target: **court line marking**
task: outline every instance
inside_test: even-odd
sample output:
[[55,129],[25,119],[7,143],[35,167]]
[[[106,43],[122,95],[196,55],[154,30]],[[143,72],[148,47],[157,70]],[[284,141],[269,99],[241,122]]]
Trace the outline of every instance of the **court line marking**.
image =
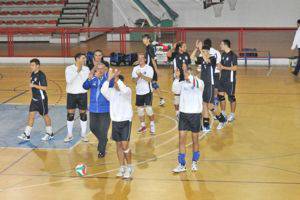
[[8,99],[0,103],[0,106],[3,105],[12,100],[19,97],[20,96],[21,96],[28,92],[30,90],[24,90],[23,92],[19,93],[16,95],[12,97],[11,97]]
[[[44,183],[36,184],[25,186],[19,187],[15,187],[4,189],[0,189],[0,192],[6,191],[13,190],[13,191],[37,187],[48,185],[52,185],[53,184],[66,182],[71,181],[76,179],[80,179],[82,177],[73,177],[75,178],[70,178],[63,180],[55,181]],[[157,161],[157,160],[172,154],[177,151],[178,151],[178,148],[175,149],[170,151],[159,156],[152,158],[146,159],[148,160],[138,162],[132,165],[135,166],[136,166],[153,161]],[[115,168],[115,169],[108,170],[101,172],[96,173],[85,176],[86,177],[92,177],[97,175],[104,174],[119,170],[119,168]],[[201,140],[204,138],[205,134],[204,134],[199,137],[199,140]],[[185,146],[187,147],[189,146],[193,143],[190,143]]]

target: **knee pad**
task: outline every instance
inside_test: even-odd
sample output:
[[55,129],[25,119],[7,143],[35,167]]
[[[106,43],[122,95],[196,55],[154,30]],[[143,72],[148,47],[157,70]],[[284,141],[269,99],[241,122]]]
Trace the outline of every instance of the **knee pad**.
[[179,105],[180,101],[180,96],[176,95],[174,97],[174,105]]
[[235,102],[236,100],[235,95],[229,95],[228,98],[231,103]]
[[129,147],[128,149],[123,151],[126,155],[127,154],[131,151]]
[[74,116],[76,115],[73,113],[67,113],[67,121],[74,121]]
[[87,121],[87,114],[85,113],[80,113],[80,120],[83,121]]
[[151,106],[146,106],[146,112],[148,116],[152,116],[153,114],[153,110]]
[[138,106],[137,111],[139,117],[143,117],[144,115],[144,108],[143,107],[139,107]]
[[218,95],[218,98],[220,102],[225,101],[225,96],[221,95]]
[[159,88],[159,84],[156,82],[152,82],[152,86],[155,90]]

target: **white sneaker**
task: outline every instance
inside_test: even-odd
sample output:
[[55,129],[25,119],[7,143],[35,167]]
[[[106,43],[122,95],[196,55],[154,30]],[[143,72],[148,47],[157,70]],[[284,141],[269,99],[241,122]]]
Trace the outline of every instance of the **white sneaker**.
[[176,173],[185,172],[186,171],[186,167],[180,164],[178,166],[172,170],[172,172]]
[[126,167],[125,166],[121,166],[118,173],[115,175],[118,177],[123,177],[125,173],[126,169]]
[[226,122],[222,123],[220,121],[217,127],[217,130],[221,130],[222,129],[226,126]]
[[81,136],[81,141],[85,142],[89,142],[89,139],[85,136],[83,136],[85,137]]
[[46,133],[44,136],[44,137],[41,138],[42,141],[48,141],[54,138],[54,134],[53,133],[51,134]]
[[234,115],[230,114],[228,118],[228,122],[233,122],[235,119]]
[[160,101],[159,105],[162,106],[165,104],[165,100],[164,99],[160,99]]
[[208,134],[211,130],[210,128],[204,127],[203,128],[203,132],[204,134]]
[[124,172],[123,178],[126,179],[131,179],[132,178],[133,168],[131,167],[126,167],[125,174]]
[[150,134],[153,135],[155,134],[155,124],[150,124]]
[[197,171],[198,169],[197,162],[195,161],[192,162],[191,170],[193,171]]
[[30,136],[28,136],[24,133],[23,133],[19,136],[18,137],[18,138],[24,141],[29,141],[30,140]]
[[71,142],[73,140],[73,136],[69,137],[68,135],[64,140],[65,143]]

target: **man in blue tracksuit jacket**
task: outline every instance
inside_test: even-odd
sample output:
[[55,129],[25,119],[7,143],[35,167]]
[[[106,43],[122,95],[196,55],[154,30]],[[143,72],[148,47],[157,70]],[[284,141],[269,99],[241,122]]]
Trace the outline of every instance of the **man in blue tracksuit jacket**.
[[[90,103],[89,107],[90,119],[90,129],[95,136],[97,137],[98,141],[98,150],[99,152],[98,157],[100,158],[105,156],[105,152],[106,146],[108,140],[107,135],[110,124],[111,118],[110,120],[109,107],[109,101],[103,96],[101,92],[101,88],[104,83],[107,79],[108,75],[105,71],[105,65],[101,63],[92,70],[90,74],[88,79],[84,82],[83,87],[84,89],[89,90],[90,88]],[[113,82],[112,80],[109,87],[113,87]]]

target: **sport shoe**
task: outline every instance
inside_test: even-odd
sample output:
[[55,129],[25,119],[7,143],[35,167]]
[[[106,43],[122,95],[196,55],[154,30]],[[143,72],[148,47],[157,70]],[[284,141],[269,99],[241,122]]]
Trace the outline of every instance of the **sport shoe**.
[[146,126],[142,126],[138,129],[138,133],[145,133],[147,129]]
[[210,127],[203,127],[203,133],[206,134],[210,133],[211,130]]
[[124,166],[122,166],[119,168],[119,172],[115,175],[118,177],[123,177],[125,173],[126,169],[126,167]]
[[69,137],[68,135],[64,140],[65,143],[71,142],[73,140],[73,136]]
[[155,134],[155,124],[150,124],[150,134],[153,135]]
[[24,141],[29,141],[30,140],[30,136],[28,136],[24,133],[23,133],[19,136],[18,137],[18,138]]
[[177,167],[172,170],[172,172],[176,173],[185,172],[186,170],[186,166],[184,166],[180,164],[177,166]]
[[42,141],[48,141],[54,138],[54,134],[53,133],[51,134],[46,133],[44,136],[44,137],[41,138]]
[[131,167],[126,167],[125,174],[124,172],[123,178],[126,179],[131,179],[132,178],[133,168]]
[[161,100],[160,98],[160,102],[159,105],[162,106],[165,104],[165,100],[162,98]]
[[191,170],[193,171],[197,171],[198,169],[197,162],[195,161],[192,162]]
[[217,127],[217,130],[221,130],[222,129],[226,126],[226,122],[222,122],[224,123],[220,122]]
[[83,136],[85,137],[81,136],[81,141],[85,142],[89,142],[89,139],[85,136]]
[[235,119],[234,115],[232,114],[230,114],[228,118],[228,122],[233,122]]

